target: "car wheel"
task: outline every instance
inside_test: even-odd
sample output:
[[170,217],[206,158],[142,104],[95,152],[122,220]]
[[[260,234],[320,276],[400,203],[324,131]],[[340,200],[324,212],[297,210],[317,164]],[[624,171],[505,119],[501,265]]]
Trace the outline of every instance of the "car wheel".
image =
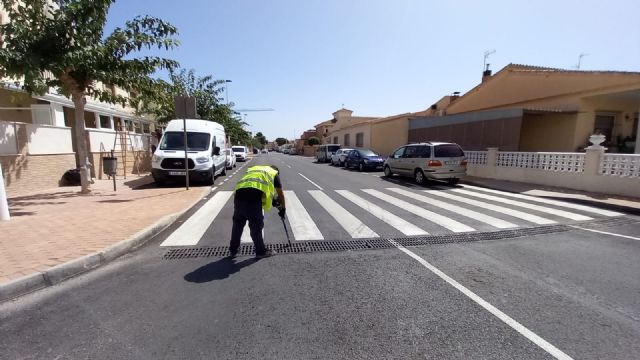
[[236,163],[234,163],[233,166],[234,169],[236,167]]
[[358,167],[359,171],[362,172],[365,170],[364,167],[364,166],[361,162]]
[[456,178],[451,178],[447,180],[447,182],[448,184],[453,186],[454,185],[458,184],[458,183],[460,179]]
[[214,185],[215,181],[215,167],[212,167],[211,172],[210,170],[210,175],[206,180],[206,185],[210,185],[210,186]]
[[425,178],[424,174],[422,170],[419,169],[415,171],[414,175],[414,179],[417,185],[423,185],[425,182]]
[[388,165],[384,167],[384,173],[385,177],[392,177],[393,175],[393,174],[389,166]]

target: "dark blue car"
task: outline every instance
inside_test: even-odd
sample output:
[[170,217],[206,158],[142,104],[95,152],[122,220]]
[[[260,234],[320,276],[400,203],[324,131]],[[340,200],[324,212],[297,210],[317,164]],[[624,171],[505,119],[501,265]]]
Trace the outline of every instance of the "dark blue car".
[[369,169],[374,170],[381,170],[385,159],[371,150],[367,149],[355,149],[350,152],[346,158],[345,162],[347,168],[358,168],[361,172]]

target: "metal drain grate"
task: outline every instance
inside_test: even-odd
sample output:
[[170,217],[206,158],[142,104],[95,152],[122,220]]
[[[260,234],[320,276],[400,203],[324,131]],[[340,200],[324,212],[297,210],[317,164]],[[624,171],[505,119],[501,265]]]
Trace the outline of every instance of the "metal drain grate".
[[610,218],[606,219],[602,219],[585,222],[576,223],[572,225],[574,225],[582,227],[598,229],[597,228],[621,226],[633,224],[640,222],[640,218],[636,217],[623,216],[623,217]]
[[[390,239],[403,246],[409,247],[430,245],[506,239],[562,232],[572,230],[568,225],[554,225],[531,228],[523,228],[491,232],[436,235],[416,237],[403,237]],[[393,248],[394,246],[388,239],[382,238],[370,239],[333,241],[298,241],[291,244],[267,244],[267,248],[283,254],[319,252],[330,252]],[[218,247],[184,248],[170,250],[162,257],[166,260],[208,257],[223,257],[229,255],[229,246],[220,246]],[[254,248],[252,244],[241,244],[238,255],[243,256],[249,256],[254,255]]]

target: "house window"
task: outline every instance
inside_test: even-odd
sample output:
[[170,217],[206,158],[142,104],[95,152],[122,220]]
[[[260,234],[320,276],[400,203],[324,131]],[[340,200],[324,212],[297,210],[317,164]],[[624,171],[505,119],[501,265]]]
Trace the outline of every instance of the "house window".
[[137,133],[142,133],[142,129],[141,124],[139,121],[133,121],[134,132]]
[[32,123],[42,125],[53,125],[53,119],[51,115],[51,108],[49,104],[45,105],[33,104],[32,106],[31,104]]
[[85,111],[84,113],[85,125],[86,128],[96,128],[96,118],[94,113]]
[[101,128],[106,129],[111,129],[111,124],[110,117],[106,115],[99,115],[100,120],[100,124]]
[[356,147],[360,147],[358,148],[365,146],[363,145],[364,141],[364,133],[361,132],[356,134]]
[[615,117],[615,115],[600,114],[596,114],[595,122],[594,127],[594,133],[598,132],[606,136],[606,141],[609,142],[612,140],[613,129]]
[[344,141],[343,146],[350,146],[350,134],[345,134],[344,137]]
[[333,138],[333,142],[334,144],[338,144],[339,140],[338,141],[338,136],[334,136]]
[[143,123],[143,131],[145,134],[149,134],[150,132],[150,125],[147,123]]

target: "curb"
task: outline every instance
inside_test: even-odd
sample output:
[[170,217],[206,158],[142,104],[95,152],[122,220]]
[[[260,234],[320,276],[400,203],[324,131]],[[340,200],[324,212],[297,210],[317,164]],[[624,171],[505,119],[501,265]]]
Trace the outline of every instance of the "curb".
[[153,224],[139,231],[127,239],[107,247],[102,250],[55,266],[45,271],[31,274],[0,285],[0,303],[11,300],[35,291],[58,284],[66,280],[104,265],[140,247],[174,223],[179,218],[201,201],[204,197],[209,195],[211,191],[203,192],[202,196],[184,210],[164,216]]

